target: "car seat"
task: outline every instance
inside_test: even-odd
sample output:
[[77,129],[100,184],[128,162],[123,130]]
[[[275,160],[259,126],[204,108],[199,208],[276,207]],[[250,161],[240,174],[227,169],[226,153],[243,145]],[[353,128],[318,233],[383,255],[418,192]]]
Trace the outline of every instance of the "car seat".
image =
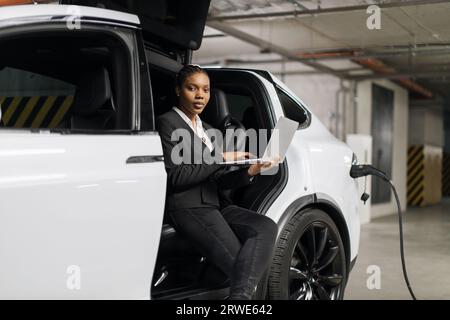
[[107,70],[103,67],[97,67],[83,74],[79,79],[75,95],[73,104],[70,111],[69,125],[71,129],[114,129],[116,110],[113,99],[109,74]]
[[226,95],[224,91],[220,89],[212,89],[211,94],[210,101],[203,111],[201,115],[201,119],[215,128],[221,131],[225,135],[227,129],[235,130],[240,129],[242,130],[241,134],[237,135],[237,143],[234,144],[232,148],[228,148],[227,151],[238,150],[244,150],[243,145],[245,142],[245,128],[243,124],[238,120],[232,116],[229,110],[228,103]]

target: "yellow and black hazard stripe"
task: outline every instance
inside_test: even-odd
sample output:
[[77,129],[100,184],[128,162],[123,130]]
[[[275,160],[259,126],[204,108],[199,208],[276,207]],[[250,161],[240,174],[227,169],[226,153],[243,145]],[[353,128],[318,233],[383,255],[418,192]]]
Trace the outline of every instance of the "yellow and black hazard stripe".
[[408,156],[407,179],[407,199],[408,205],[419,206],[424,205],[424,188],[425,168],[424,145],[413,145],[408,148]]
[[443,153],[442,166],[442,196],[450,196],[450,153]]
[[73,96],[38,96],[26,97],[17,96],[13,97],[0,97],[1,113],[2,115],[0,123],[0,127],[27,128],[55,128],[64,120],[72,105],[73,101]]

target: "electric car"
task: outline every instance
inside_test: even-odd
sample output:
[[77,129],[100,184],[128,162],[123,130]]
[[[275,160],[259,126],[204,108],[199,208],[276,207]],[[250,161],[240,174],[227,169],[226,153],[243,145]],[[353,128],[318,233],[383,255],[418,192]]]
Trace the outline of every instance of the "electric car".
[[[157,116],[169,110],[174,102],[173,82],[176,71],[191,61],[192,51],[200,47],[210,0],[184,1],[59,1],[64,4],[11,6],[0,7],[0,262],[0,299],[221,299],[227,296],[229,280],[201,254],[194,245],[178,234],[164,216],[166,179],[161,142],[154,124]],[[202,119],[220,130],[238,128],[271,130],[281,115],[296,121],[299,126],[285,159],[274,175],[259,175],[257,182],[227,194],[235,204],[268,216],[278,224],[279,232],[272,263],[258,287],[255,299],[342,299],[349,274],[358,254],[360,224],[357,209],[357,185],[349,174],[354,155],[348,146],[333,137],[302,101],[278,79],[265,70],[208,69],[213,87],[211,100]]]

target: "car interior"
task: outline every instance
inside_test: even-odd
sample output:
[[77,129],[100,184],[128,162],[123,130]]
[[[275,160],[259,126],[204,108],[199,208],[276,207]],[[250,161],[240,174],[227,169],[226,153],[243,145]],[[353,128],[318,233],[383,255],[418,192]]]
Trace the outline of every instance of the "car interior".
[[[152,299],[191,299],[220,298],[226,296],[229,283],[227,277],[217,268],[211,264],[201,254],[195,246],[178,234],[172,226],[170,219],[166,214],[162,231],[159,252],[152,283]],[[202,120],[224,133],[226,129],[268,129],[273,127],[269,120],[267,101],[263,98],[265,94],[259,94],[262,90],[254,77],[242,72],[228,72],[210,69],[208,73],[211,80],[211,99],[201,115]],[[285,172],[281,166],[276,175],[258,176],[253,184],[238,189],[221,191],[221,197],[224,204],[231,203],[263,213],[262,204],[270,195],[274,188],[278,188]],[[176,68],[162,68],[163,64],[158,59],[153,63],[149,59],[149,65],[155,116],[156,117],[168,111],[177,104],[174,87]],[[248,151],[248,140],[244,148]],[[258,154],[264,151],[258,149]]]
[[0,123],[1,127],[24,129],[32,128],[37,129],[69,130],[73,132],[87,130],[99,131],[110,130],[129,130],[131,122],[131,96],[129,63],[128,52],[120,40],[110,34],[89,32],[70,34],[66,32],[50,32],[45,34],[41,33],[35,37],[29,35],[2,40],[0,55],[0,81],[1,85],[0,96],[3,102],[1,108],[3,116]]

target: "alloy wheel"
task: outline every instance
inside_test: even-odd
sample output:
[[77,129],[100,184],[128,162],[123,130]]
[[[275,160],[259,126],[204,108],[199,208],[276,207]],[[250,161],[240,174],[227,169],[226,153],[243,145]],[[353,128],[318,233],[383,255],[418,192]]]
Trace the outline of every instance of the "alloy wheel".
[[343,248],[339,247],[338,240],[327,224],[316,221],[306,227],[295,245],[292,255],[288,279],[289,283],[289,300],[332,300],[339,299],[340,294],[345,284],[345,264],[340,253]]

